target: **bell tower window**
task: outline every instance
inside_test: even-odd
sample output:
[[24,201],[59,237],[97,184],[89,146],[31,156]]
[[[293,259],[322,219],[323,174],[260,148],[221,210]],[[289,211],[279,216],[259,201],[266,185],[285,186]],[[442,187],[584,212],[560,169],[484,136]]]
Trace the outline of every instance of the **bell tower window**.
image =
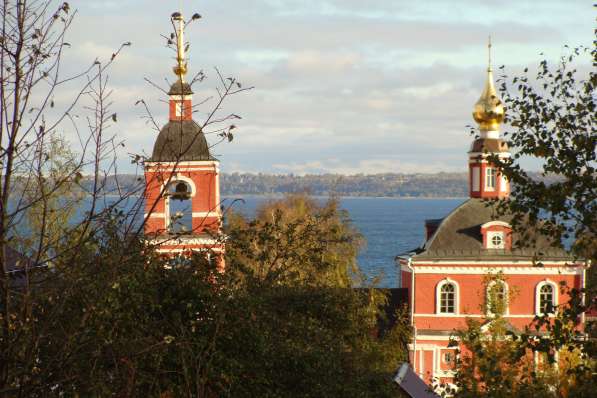
[[168,222],[169,228],[169,232],[174,233],[192,233],[192,217],[191,194],[191,189],[188,183],[181,181],[174,181],[169,184],[168,195],[168,207],[169,217]]

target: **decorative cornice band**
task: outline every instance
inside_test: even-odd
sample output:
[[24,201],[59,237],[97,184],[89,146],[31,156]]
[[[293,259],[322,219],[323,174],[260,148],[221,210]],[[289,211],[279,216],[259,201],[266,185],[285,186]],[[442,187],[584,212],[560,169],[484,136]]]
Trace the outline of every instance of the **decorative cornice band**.
[[[494,266],[490,265],[480,266],[419,266],[415,267],[415,274],[435,274],[445,276],[446,274],[455,275],[484,275],[490,273],[500,272],[506,275],[581,275],[583,271],[583,265],[571,266],[564,266],[565,262],[560,265],[543,267],[533,266],[522,266],[517,264],[510,266]],[[401,272],[411,272],[407,267],[401,266]],[[504,265],[504,262],[499,263]]]

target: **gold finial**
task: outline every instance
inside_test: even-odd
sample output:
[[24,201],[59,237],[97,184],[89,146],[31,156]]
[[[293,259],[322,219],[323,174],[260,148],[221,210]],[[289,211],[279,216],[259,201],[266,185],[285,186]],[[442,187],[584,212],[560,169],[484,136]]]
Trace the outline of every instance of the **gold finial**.
[[491,57],[491,46],[492,48],[491,39],[491,35],[489,35],[488,38],[488,46],[487,44],[488,50],[488,71],[492,70]]
[[[187,71],[187,65],[185,57],[184,29],[184,19],[182,13],[176,12],[172,16],[172,22],[175,28],[176,41],[177,51],[177,58],[176,56],[177,65],[172,68],[174,72],[182,82]],[[175,24],[178,23],[178,26]]]
[[504,120],[505,110],[501,101],[497,94],[494,86],[491,63],[491,37],[489,37],[488,44],[488,61],[487,76],[484,89],[479,99],[474,106],[473,117],[478,124],[481,131],[498,131],[500,123]]

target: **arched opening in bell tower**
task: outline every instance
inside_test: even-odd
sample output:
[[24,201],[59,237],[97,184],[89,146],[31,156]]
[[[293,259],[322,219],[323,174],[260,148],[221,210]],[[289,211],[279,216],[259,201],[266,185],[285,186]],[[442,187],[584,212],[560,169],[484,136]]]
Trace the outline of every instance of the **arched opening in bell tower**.
[[192,224],[192,187],[185,181],[177,180],[171,182],[168,186],[167,204],[169,217],[168,218],[168,229],[170,233],[191,233],[193,229]]

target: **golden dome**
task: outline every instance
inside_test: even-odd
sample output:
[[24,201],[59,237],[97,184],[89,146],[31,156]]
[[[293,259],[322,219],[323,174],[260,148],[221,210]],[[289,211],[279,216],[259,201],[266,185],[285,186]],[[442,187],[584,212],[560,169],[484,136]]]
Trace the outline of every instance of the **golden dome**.
[[[473,118],[479,125],[480,131],[495,131],[499,130],[499,124],[503,121],[505,114],[505,109],[502,102],[497,94],[494,86],[490,55],[489,56],[489,65],[487,71],[487,77],[483,91],[479,99],[474,106],[473,113]],[[489,42],[488,47],[490,53],[491,47],[491,42]]]

